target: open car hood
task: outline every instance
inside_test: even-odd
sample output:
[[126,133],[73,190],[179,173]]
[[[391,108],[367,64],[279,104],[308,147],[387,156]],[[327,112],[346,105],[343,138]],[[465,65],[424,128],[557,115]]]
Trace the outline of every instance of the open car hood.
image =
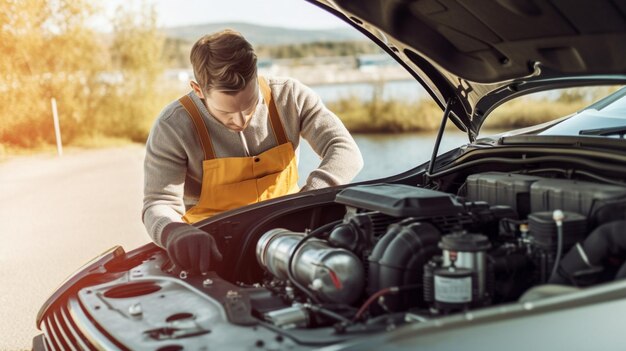
[[376,42],[399,62],[428,89],[430,93],[442,107],[449,101],[453,102],[451,119],[473,142],[486,117],[494,108],[516,96],[538,91],[584,85],[626,82],[626,0],[573,1],[569,0],[421,0],[416,1],[398,0],[308,0],[344,19]]

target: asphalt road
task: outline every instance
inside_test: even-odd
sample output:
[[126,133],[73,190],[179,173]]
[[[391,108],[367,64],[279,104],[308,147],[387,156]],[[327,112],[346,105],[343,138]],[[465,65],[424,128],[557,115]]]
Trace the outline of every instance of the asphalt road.
[[143,176],[142,172],[143,146],[130,146],[120,148],[82,151],[66,151],[64,156],[42,155],[14,158],[0,163],[0,350],[30,349],[33,337],[40,333],[35,326],[35,319],[40,306],[65,278],[90,259],[118,243],[128,250],[150,241],[140,220]]

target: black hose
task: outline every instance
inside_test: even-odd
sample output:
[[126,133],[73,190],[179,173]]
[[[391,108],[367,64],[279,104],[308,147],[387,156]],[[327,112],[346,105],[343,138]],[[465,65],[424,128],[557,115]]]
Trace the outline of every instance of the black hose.
[[557,221],[556,225],[557,233],[557,250],[555,260],[552,271],[551,272],[551,276],[555,276],[557,272],[562,254],[563,246],[563,228],[562,221]]
[[[387,232],[374,248],[369,258],[368,286],[367,291],[370,295],[389,287],[404,286],[421,283],[424,265],[434,256],[440,252],[437,245],[441,237],[440,231],[434,226],[427,222],[421,222],[414,219],[408,219],[399,223],[391,225]],[[406,292],[388,298],[387,305],[391,311],[398,311],[408,308],[411,304],[421,302],[414,296]]]
[[617,280],[626,278],[626,263],[624,263],[620,268],[616,274],[615,276],[615,280]]
[[297,281],[293,273],[292,266],[294,258],[299,250],[308,239],[322,237],[327,231],[343,221],[343,218],[326,224],[319,227],[310,232],[299,241],[294,248],[292,253],[289,258],[287,266],[287,273],[288,277],[292,284],[308,297],[312,301],[317,304],[321,303],[312,292]]
[[325,308],[316,305],[306,304],[305,303],[304,307],[311,310],[312,311],[326,316],[336,320],[345,324],[346,325],[352,324],[351,320],[339,314]]
[[606,258],[612,255],[626,256],[626,236],[622,233],[626,225],[626,220],[620,220],[604,224],[595,229],[587,238],[582,245],[578,244],[571,249],[563,258],[556,273],[549,278],[549,283],[554,284],[577,285],[575,277],[586,271],[597,270],[598,267],[602,267]]

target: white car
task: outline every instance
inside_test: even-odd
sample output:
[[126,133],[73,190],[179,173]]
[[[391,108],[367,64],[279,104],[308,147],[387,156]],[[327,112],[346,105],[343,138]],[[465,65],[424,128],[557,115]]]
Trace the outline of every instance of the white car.
[[[483,123],[501,103],[526,94],[560,88],[596,85],[623,85],[626,81],[626,0],[567,1],[555,0],[311,0],[362,31],[421,82],[442,109],[442,122],[431,161],[398,175],[379,180],[291,195],[223,213],[195,224],[215,237],[225,259],[214,272],[203,276],[188,275],[172,265],[164,251],[153,243],[127,252],[117,246],[81,269],[57,290],[40,311],[37,322],[43,333],[34,340],[34,349],[231,350],[288,350],[315,349],[338,350],[624,350],[626,343],[622,329],[626,319],[626,159],[626,87],[575,114],[534,127],[476,140]],[[469,143],[439,156],[436,152],[447,121],[468,134]]]

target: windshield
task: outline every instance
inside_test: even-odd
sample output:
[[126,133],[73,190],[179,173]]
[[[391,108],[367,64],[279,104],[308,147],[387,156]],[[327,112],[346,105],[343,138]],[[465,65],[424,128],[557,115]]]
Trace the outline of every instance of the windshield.
[[[595,86],[593,87],[569,88],[531,94],[509,101],[496,109],[485,122],[483,130],[498,130],[503,131],[536,126],[541,130],[537,135],[553,135],[572,136],[587,135],[611,137],[621,137],[618,129],[616,133],[614,128],[619,127],[626,129],[626,86]],[[605,128],[613,128],[607,133]],[[540,129],[541,124],[546,126]]]
[[617,118],[626,118],[626,87],[623,88],[599,102],[589,107],[601,111],[603,115],[609,116],[613,116]]
[[626,86],[622,88],[591,105],[585,108],[571,117],[539,133],[539,135],[589,135],[619,138],[623,138],[626,131]]

